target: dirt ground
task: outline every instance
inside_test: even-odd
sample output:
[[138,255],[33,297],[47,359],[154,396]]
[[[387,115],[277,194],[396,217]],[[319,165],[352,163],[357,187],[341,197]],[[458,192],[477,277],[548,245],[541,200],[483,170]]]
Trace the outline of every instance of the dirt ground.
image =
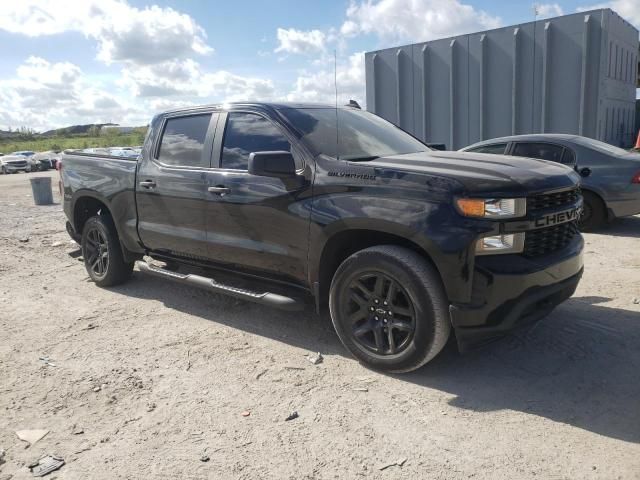
[[[57,176],[53,173],[0,176],[0,449],[6,451],[0,470],[0,479],[33,478],[26,465],[44,453],[58,453],[67,464],[46,478],[70,479],[113,478],[327,479],[331,478],[410,479],[640,479],[640,216],[619,221],[603,233],[586,235],[586,272],[575,296],[533,329],[462,357],[450,345],[436,360],[413,374],[394,376],[369,371],[347,355],[326,318],[317,317],[310,308],[302,313],[287,313],[180,286],[136,272],[128,284],[104,290],[91,283],[65,230],[59,196],[54,206],[33,206],[28,179],[33,175]],[[16,429],[48,429],[50,433],[29,448],[15,436]],[[325,362],[313,366],[304,356],[321,351]],[[284,421],[295,410],[300,417]]]

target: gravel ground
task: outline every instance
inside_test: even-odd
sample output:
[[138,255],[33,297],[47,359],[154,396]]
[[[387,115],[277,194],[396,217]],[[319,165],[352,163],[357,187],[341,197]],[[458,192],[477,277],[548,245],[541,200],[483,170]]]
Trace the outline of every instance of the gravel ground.
[[[317,317],[310,309],[302,313],[287,313],[176,285],[136,272],[129,284],[103,290],[90,283],[75,246],[66,235],[61,205],[35,207],[31,197],[27,174],[0,176],[0,450],[5,449],[4,464],[0,459],[0,478],[32,478],[27,465],[43,453],[57,453],[67,464],[48,476],[60,479],[127,478],[322,479],[329,478],[640,479],[640,217],[623,219],[601,234],[586,235],[586,273],[574,297],[530,331],[461,357],[451,345],[434,361],[412,375],[384,375],[366,369],[346,354],[326,318]],[[16,437],[16,429],[48,429],[51,433],[30,447]],[[325,362],[313,366],[304,356],[321,351]],[[300,417],[284,421],[295,410]]]

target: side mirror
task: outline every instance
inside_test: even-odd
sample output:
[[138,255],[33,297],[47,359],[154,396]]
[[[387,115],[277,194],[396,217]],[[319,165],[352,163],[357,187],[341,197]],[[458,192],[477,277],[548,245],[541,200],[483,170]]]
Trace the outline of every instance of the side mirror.
[[291,153],[286,151],[263,151],[261,152],[254,152],[249,155],[248,170],[249,174],[261,176],[283,178],[294,177],[296,174],[296,168],[294,159]]

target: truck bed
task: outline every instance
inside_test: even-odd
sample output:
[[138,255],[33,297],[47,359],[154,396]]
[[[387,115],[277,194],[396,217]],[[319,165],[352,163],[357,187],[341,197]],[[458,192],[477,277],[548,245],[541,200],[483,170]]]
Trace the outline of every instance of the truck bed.
[[136,159],[105,155],[76,152],[65,152],[62,158],[62,168],[60,172],[62,180],[64,197],[64,209],[69,219],[80,213],[76,207],[76,199],[80,197],[92,197],[111,206],[111,212],[122,242],[126,245],[134,245],[138,244],[135,193],[137,163]]

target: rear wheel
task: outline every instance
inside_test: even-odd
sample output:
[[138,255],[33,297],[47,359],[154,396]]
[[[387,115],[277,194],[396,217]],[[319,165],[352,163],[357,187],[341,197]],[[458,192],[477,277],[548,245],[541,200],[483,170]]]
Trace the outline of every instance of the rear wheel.
[[581,231],[588,232],[596,230],[604,226],[606,222],[606,208],[599,196],[587,191],[583,191],[583,207],[581,216],[579,222],[579,227]]
[[85,266],[90,278],[99,286],[104,287],[118,285],[129,279],[132,273],[134,264],[130,262],[125,262],[115,226],[110,216],[98,215],[88,219],[84,226],[81,243]]
[[450,323],[448,313],[448,304],[438,272],[422,257],[409,249],[395,246],[378,246],[365,249],[352,255],[341,264],[332,281],[329,300],[332,322],[343,344],[360,361],[376,369],[399,373],[417,369],[435,357],[443,348],[450,334]]

